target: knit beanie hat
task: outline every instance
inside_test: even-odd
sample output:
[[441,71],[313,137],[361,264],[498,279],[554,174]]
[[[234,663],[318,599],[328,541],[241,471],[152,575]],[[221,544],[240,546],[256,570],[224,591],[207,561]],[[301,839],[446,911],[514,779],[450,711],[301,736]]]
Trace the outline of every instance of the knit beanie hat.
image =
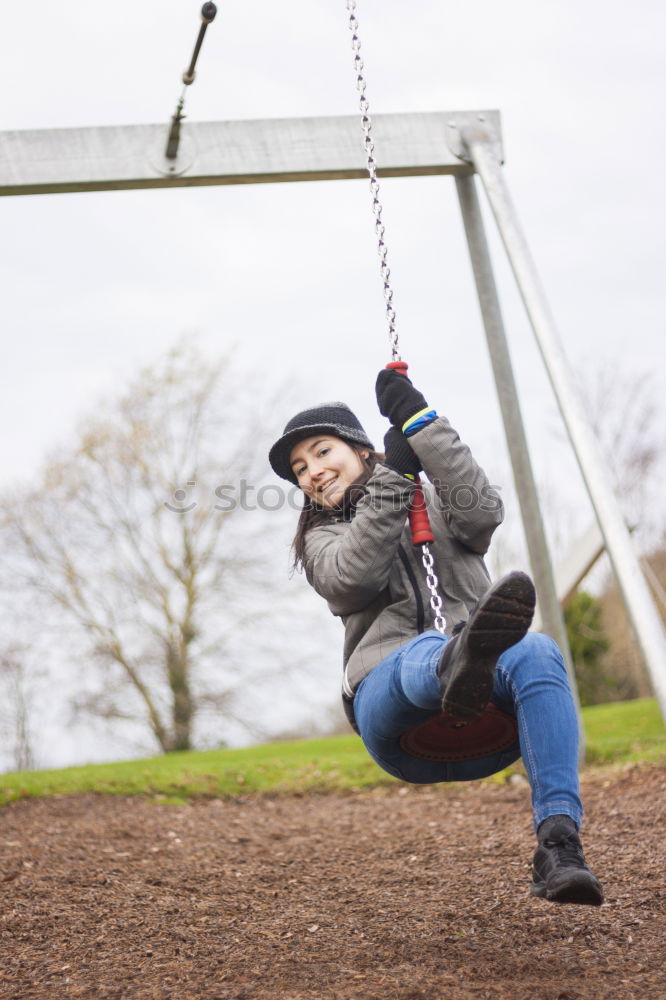
[[270,464],[277,475],[295,484],[297,479],[290,465],[290,454],[296,443],[319,432],[329,433],[346,441],[364,445],[374,452],[374,447],[358,419],[349,407],[344,402],[334,401],[304,410],[295,415],[286,425],[283,434],[272,447],[269,453]]

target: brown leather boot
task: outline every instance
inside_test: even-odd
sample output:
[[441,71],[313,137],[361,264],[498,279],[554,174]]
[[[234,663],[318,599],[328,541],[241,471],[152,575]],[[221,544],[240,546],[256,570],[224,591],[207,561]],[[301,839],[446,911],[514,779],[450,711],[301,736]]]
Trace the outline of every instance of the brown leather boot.
[[475,718],[483,713],[492,694],[497,660],[501,653],[521,640],[527,632],[533,617],[536,600],[535,589],[529,577],[521,572],[512,572],[493,584],[480,600],[460,632],[449,641],[442,655],[438,670],[442,686],[442,708],[444,712],[463,718]]

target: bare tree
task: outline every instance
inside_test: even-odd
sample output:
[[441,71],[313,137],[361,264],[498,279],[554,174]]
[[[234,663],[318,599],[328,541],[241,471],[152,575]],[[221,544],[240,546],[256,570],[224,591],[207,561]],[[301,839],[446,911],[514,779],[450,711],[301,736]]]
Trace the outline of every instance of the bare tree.
[[[663,551],[664,514],[661,496],[664,485],[664,454],[659,428],[662,421],[663,402],[658,396],[654,373],[625,371],[605,363],[582,378],[584,400],[588,417],[599,440],[614,490],[634,535],[635,542],[643,554],[644,571],[658,603],[663,583],[651,565],[653,556],[657,561]],[[608,560],[605,556],[595,573],[600,590],[601,622],[609,648],[600,655],[600,670],[605,680],[604,698],[625,699],[646,696],[651,693],[651,684],[616,581],[610,569]]]
[[5,746],[11,755],[14,769],[18,771],[33,769],[35,763],[32,742],[32,704],[34,692],[26,662],[26,649],[17,644],[5,647],[0,652],[0,731]]
[[189,347],[171,351],[160,364],[142,372],[124,396],[81,427],[76,445],[49,460],[38,485],[5,498],[4,537],[6,555],[12,559],[12,577],[59,609],[63,619],[85,634],[92,658],[76,708],[109,719],[144,719],[162,751],[190,749],[195,715],[211,705],[220,715],[232,719],[241,678],[256,677],[264,668],[258,655],[248,665],[234,651],[233,634],[251,625],[261,598],[269,615],[279,602],[277,594],[266,595],[271,583],[265,551],[271,515],[262,513],[256,499],[267,469],[257,402],[225,361],[213,367]]
[[[619,700],[651,696],[652,686],[639,649],[615,578],[609,573],[600,597],[603,631],[609,643],[609,650],[601,657],[601,668],[611,685],[612,698]],[[654,549],[642,557],[641,563],[657,607],[666,625],[666,536]]]
[[664,529],[663,508],[659,495],[658,484],[663,475],[664,452],[659,427],[663,402],[658,398],[653,372],[628,373],[606,363],[585,377],[586,386],[583,397],[587,414],[600,444],[608,468],[615,493],[623,507],[626,518],[643,542],[648,534],[653,544]]

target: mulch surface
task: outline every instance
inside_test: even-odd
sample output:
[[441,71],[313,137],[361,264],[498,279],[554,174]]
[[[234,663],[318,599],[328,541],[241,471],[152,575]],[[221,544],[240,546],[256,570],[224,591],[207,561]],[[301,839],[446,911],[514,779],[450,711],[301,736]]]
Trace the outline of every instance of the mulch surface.
[[209,801],[183,806],[162,805],[135,798],[83,796],[20,801],[0,810],[0,998],[49,998],[279,1000],[433,1000],[437,998],[511,1000],[666,1000],[666,766],[646,766],[593,774],[584,781],[586,855],[608,893],[603,907],[561,906],[528,897],[533,840],[527,786],[476,783],[435,789],[394,788],[340,796]]

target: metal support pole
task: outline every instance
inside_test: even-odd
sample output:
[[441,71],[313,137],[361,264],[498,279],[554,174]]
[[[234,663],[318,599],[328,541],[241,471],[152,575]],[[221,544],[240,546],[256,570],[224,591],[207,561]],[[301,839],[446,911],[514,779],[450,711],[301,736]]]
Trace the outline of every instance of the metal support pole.
[[182,78],[184,88],[178,102],[175,113],[172,117],[165,153],[165,157],[170,160],[177,160],[180,142],[180,131],[181,123],[186,116],[183,114],[186,88],[194,82],[196,64],[208,25],[214,20],[217,13],[217,8],[214,2],[205,2],[201,11],[201,24],[189,66],[183,73]]
[[582,764],[585,754],[585,736],[575,675],[566,629],[559,600],[533,473],[517,390],[476,187],[474,175],[456,177],[456,185],[499,401],[530,560],[538,596],[543,630],[557,641],[563,654],[576,707],[579,735],[579,757]]
[[188,69],[184,71],[182,79],[185,85],[189,85],[194,81],[196,64],[208,25],[214,20],[217,13],[217,8],[214,2],[207,2],[203,4],[201,12],[201,24],[191,60]]
[[597,442],[590,428],[576,394],[563,349],[513,204],[502,174],[500,158],[497,154],[497,139],[486,122],[478,119],[465,125],[459,137],[483,183],[509,259],[585,483],[596,515],[617,580],[665,722],[666,718],[666,633],[643,575],[626,525],[614,495]]

